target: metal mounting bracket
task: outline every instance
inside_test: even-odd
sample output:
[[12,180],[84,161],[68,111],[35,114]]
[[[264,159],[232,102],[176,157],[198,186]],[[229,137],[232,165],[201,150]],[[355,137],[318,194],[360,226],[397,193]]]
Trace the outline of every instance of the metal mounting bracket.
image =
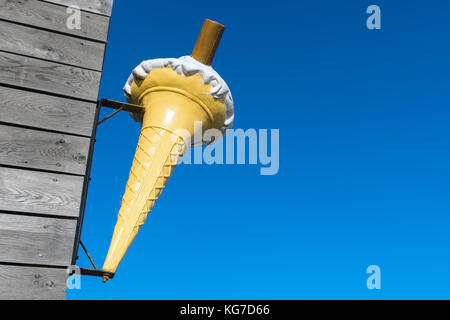
[[[107,99],[102,99],[97,101],[96,111],[93,129],[91,137],[88,159],[83,187],[82,198],[82,202],[80,208],[80,216],[78,220],[73,252],[72,261],[72,265],[75,265],[78,258],[78,249],[80,244],[95,269],[83,268],[79,268],[81,275],[103,277],[113,278],[114,274],[109,272],[97,269],[92,259],[81,241],[81,234],[84,217],[87,194],[90,178],[90,174],[93,155],[93,151],[96,137],[97,126],[121,111],[126,111],[139,114],[144,112],[144,108],[138,105],[131,104]],[[117,110],[99,121],[99,116],[101,107],[116,109]]]
[[110,108],[115,109],[117,110],[107,116],[103,119],[97,122],[97,125],[99,125],[105,121],[112,117],[116,114],[121,111],[126,111],[134,113],[143,113],[144,108],[138,105],[131,104],[107,99],[101,99],[100,102],[100,106],[102,107],[106,107]]

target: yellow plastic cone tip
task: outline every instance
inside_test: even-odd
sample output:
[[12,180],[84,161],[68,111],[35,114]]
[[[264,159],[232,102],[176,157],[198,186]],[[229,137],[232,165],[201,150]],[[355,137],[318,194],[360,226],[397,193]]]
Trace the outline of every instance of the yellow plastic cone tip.
[[[124,89],[126,97],[130,103],[138,104],[144,107],[144,114],[136,120],[143,123],[135,155],[108,253],[102,269],[114,274],[118,266],[168,181],[178,161],[187,147],[204,143],[201,134],[195,132],[199,127],[193,124],[201,122],[201,130],[216,129],[224,131],[232,126],[234,114],[232,97],[229,88],[219,75],[209,66],[202,64],[191,57],[186,56],[179,59],[158,59],[145,61],[135,68]],[[179,129],[183,129],[191,137],[200,136],[200,142],[193,139],[186,141],[186,137],[179,134]],[[104,281],[109,279],[105,276]]]

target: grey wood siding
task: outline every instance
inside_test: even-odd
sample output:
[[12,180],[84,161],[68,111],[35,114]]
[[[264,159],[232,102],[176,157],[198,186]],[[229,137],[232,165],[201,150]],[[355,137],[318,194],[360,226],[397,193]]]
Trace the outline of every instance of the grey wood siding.
[[0,211],[30,212],[29,213],[63,216],[78,217],[82,191],[83,177],[26,170],[0,167]]
[[0,122],[20,125],[44,129],[87,136],[91,135],[94,122],[96,103],[85,102],[22,90],[5,87],[0,87]]
[[0,300],[7,300],[17,299],[22,300],[32,300],[41,299],[46,300],[63,299],[65,298],[67,278],[67,274],[65,269],[57,268],[45,268],[10,265],[0,265]]
[[[0,299],[65,299],[68,272],[67,268],[73,263],[74,248],[85,203],[83,191],[89,180],[87,176],[96,123],[98,94],[113,0],[0,0]],[[71,4],[82,8],[80,29],[70,29],[66,24],[71,13],[66,10]]]
[[20,23],[27,25],[85,38],[106,42],[109,22],[109,18],[98,14],[83,11],[81,14],[81,29],[71,29],[67,28],[67,19],[69,15],[66,7],[38,0],[24,0],[20,1],[0,0],[0,19]]
[[23,26],[0,20],[0,37],[2,40],[0,43],[0,50],[29,56],[76,66],[101,71],[102,67],[105,44],[72,37],[51,32]]
[[90,143],[90,139],[82,137],[67,135],[56,133],[50,133],[36,130],[0,125],[0,163],[13,166],[19,166],[27,168],[41,169],[75,174],[84,175],[85,173]]
[[80,9],[94,12],[106,15],[111,15],[113,0],[47,0],[48,2],[55,3],[67,6],[73,5],[77,5]]
[[3,52],[0,52],[0,84],[4,84],[18,86],[25,88],[33,89],[92,101],[96,101],[98,93],[100,77],[101,73],[94,71],[84,69],[41,60]]
[[72,249],[77,221],[72,219],[56,219],[50,218],[8,214],[0,214],[0,255],[0,261],[5,262],[15,262],[29,264],[54,265],[66,266],[70,265],[72,256]]

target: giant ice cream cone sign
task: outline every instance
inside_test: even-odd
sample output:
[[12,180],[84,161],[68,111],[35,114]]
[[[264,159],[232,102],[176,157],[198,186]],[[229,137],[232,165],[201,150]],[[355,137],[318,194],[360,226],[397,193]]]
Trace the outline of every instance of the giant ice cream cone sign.
[[[175,167],[186,149],[193,146],[212,142],[202,140],[202,133],[197,130],[218,129],[223,131],[232,126],[234,114],[231,93],[226,83],[210,65],[212,61],[224,29],[222,25],[206,19],[192,55],[179,58],[157,59],[144,61],[134,69],[124,88],[125,95],[129,102],[143,106],[144,110],[142,115],[133,115],[134,120],[143,123],[135,155],[108,253],[102,270],[113,274],[127,251],[170,178]],[[107,275],[103,277],[104,282],[109,279]]]

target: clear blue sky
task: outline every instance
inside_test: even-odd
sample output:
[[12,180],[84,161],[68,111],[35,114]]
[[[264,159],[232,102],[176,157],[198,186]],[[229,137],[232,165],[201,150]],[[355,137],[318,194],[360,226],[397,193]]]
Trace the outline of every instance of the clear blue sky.
[[[104,285],[99,278],[82,277],[82,290],[68,290],[68,299],[337,299],[450,298],[450,200],[449,100],[450,96],[450,32],[448,27],[449,1],[312,1],[119,1],[115,0],[100,96],[123,101],[122,88],[130,72],[141,60],[190,54],[204,19],[211,18],[227,26],[213,65],[231,87],[235,103],[235,128],[280,128],[280,172],[274,176],[261,176],[256,165],[181,165],[176,171],[119,268],[115,278]],[[99,127],[82,239],[100,267],[107,252],[138,138],[139,126],[124,111]],[[366,8],[372,4],[380,5],[383,30],[368,30]],[[366,268],[373,263],[381,268],[381,290],[368,290]],[[89,262],[80,250],[79,266],[89,267]]]

